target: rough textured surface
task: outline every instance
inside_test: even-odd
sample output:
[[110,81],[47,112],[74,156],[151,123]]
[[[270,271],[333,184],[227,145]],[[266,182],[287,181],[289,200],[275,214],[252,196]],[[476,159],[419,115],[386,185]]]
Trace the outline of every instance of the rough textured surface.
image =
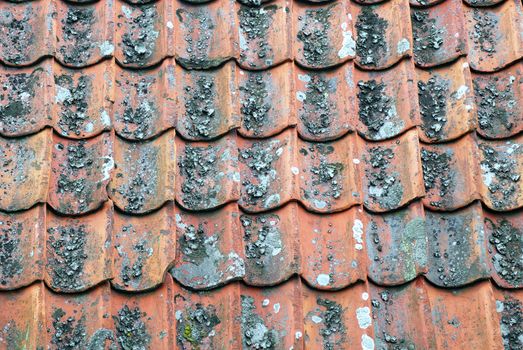
[[523,6],[519,0],[338,0],[330,1],[200,0],[26,1],[0,2],[0,306],[0,349],[256,349],[474,349],[513,350],[522,348],[523,296]]

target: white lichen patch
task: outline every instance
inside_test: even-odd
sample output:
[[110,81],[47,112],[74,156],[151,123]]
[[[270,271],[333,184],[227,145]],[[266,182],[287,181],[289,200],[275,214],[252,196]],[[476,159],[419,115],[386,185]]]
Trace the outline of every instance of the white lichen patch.
[[330,276],[326,274],[319,274],[317,277],[316,282],[317,280],[318,285],[323,286],[328,286],[330,282]]
[[342,59],[347,57],[349,56],[354,57],[356,53],[356,43],[352,36],[352,33],[346,22],[343,22],[341,25],[343,38],[342,45],[342,46],[338,52],[338,57]]
[[359,327],[362,329],[367,329],[372,323],[372,319],[370,313],[370,308],[368,307],[361,307],[356,310],[356,315]]

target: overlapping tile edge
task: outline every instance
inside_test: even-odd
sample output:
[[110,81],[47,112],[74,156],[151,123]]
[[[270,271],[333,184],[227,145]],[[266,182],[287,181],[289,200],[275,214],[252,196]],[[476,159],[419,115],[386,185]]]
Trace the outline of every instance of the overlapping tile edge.
[[[521,33],[521,3],[510,1],[471,3],[471,7],[449,0],[425,8],[425,2],[411,2],[413,18],[438,18],[437,8],[446,7],[454,11],[465,11],[463,27],[457,26],[456,53],[420,54],[421,48],[448,45],[446,36],[441,44],[437,36],[442,34],[429,19],[432,27],[418,29],[434,36],[413,41],[407,19],[387,41],[385,44],[394,47],[388,40],[397,41],[398,50],[384,57],[356,57],[356,44],[365,45],[348,30],[357,23],[343,24],[343,12],[335,12],[340,22],[326,37],[312,33],[315,39],[340,44],[340,49],[319,58],[296,48],[300,34],[254,33],[253,42],[245,43],[256,48],[242,47],[241,35],[228,43],[216,39],[219,49],[215,55],[199,52],[184,56],[187,46],[175,35],[175,29],[180,25],[172,2],[162,1],[153,4],[161,8],[166,26],[155,39],[160,38],[160,50],[137,46],[138,50],[125,53],[116,44],[125,33],[102,29],[94,57],[77,56],[66,44],[60,52],[57,45],[44,40],[38,48],[49,51],[40,55],[38,52],[20,65],[36,64],[46,67],[32,72],[48,72],[43,91],[47,120],[30,121],[36,125],[25,130],[17,125],[7,132],[2,123],[0,134],[17,138],[0,140],[2,145],[11,143],[24,134],[34,134],[45,127],[51,127],[37,134],[39,145],[47,145],[36,152],[49,158],[36,161],[21,153],[21,158],[32,162],[29,174],[17,173],[17,178],[25,180],[27,191],[20,191],[15,181],[12,191],[0,197],[25,203],[22,206],[2,203],[3,217],[37,212],[47,219],[32,223],[37,227],[29,231],[27,244],[37,246],[45,259],[34,265],[28,279],[13,288],[43,279],[55,291],[76,292],[90,288],[86,295],[96,295],[102,287],[109,291],[106,280],[111,280],[113,288],[138,291],[158,287],[152,294],[159,294],[162,300],[156,305],[170,310],[155,310],[142,314],[143,309],[112,309],[114,325],[109,314],[98,313],[91,321],[99,326],[92,328],[91,344],[104,344],[115,329],[121,347],[127,340],[122,328],[134,317],[142,317],[146,325],[135,332],[145,331],[137,339],[154,348],[173,348],[176,342],[183,348],[196,343],[187,337],[187,327],[195,327],[190,318],[203,314],[211,318],[210,325],[217,321],[212,314],[217,302],[209,297],[207,306],[196,304],[185,318],[176,312],[174,320],[167,289],[182,288],[172,283],[168,270],[184,285],[198,289],[216,288],[226,284],[225,289],[237,288],[242,290],[242,297],[233,302],[237,310],[217,310],[225,315],[220,322],[241,319],[242,328],[258,326],[260,316],[251,311],[268,307],[260,294],[271,293],[269,288],[250,288],[232,281],[240,279],[254,286],[278,285],[276,295],[284,295],[262,318],[269,317],[262,342],[281,348],[319,348],[323,346],[345,346],[349,348],[407,346],[415,344],[424,348],[450,348],[465,338],[480,348],[487,343],[491,349],[516,346],[520,340],[510,318],[521,319],[521,291],[496,290],[513,298],[507,303],[508,315],[501,316],[499,327],[487,316],[484,324],[477,325],[465,315],[426,323],[429,328],[439,327],[431,339],[419,339],[432,332],[413,332],[394,329],[394,325],[373,325],[375,331],[347,339],[345,333],[329,330],[326,324],[321,330],[317,318],[330,318],[340,306],[328,298],[332,297],[343,304],[350,300],[343,293],[367,285],[359,282],[367,278],[383,286],[406,285],[391,289],[412,288],[421,284],[433,289],[433,294],[452,292],[429,286],[422,278],[408,284],[420,274],[442,288],[466,285],[489,277],[504,288],[521,288],[521,268],[517,264],[522,225],[522,203],[520,179],[523,156],[519,153],[522,125],[521,107],[523,78],[521,77],[521,38],[476,43],[465,31],[469,21],[482,21],[487,25],[500,23],[483,13],[500,12],[511,20],[501,33]],[[86,111],[95,103],[95,119],[90,116],[68,131],[67,114],[72,114],[67,104],[78,98],[64,95],[67,91],[82,95],[81,86],[90,84],[82,72],[60,66],[89,66],[84,71],[92,71],[98,96],[85,104]],[[320,9],[339,5],[357,18],[356,13],[364,13],[368,20],[376,20],[368,5],[344,1],[327,4],[285,3],[292,6],[291,16],[277,13],[279,24],[285,30],[297,12],[305,14],[309,7]],[[249,330],[229,325],[225,336],[202,339],[203,346],[219,348],[249,347]],[[310,321],[303,311],[283,310],[282,314],[296,316],[296,325],[279,320],[276,304],[285,309],[302,297],[296,297],[296,286],[302,284],[293,275],[297,273],[315,290],[298,287],[298,294],[310,293],[308,299],[314,310]],[[225,98],[220,95],[214,105],[198,106],[198,101],[181,102],[181,96],[173,93],[182,82],[190,86],[190,93],[213,96],[213,85],[229,92]],[[129,126],[126,110],[133,104],[133,96],[141,104],[133,107],[144,110],[152,106],[163,111],[152,123]],[[381,1],[374,6],[380,14],[396,20],[410,16],[404,1]],[[408,183],[408,196],[397,202],[385,195],[385,205],[375,204],[376,189],[385,184],[395,192],[395,183]],[[69,242],[76,255],[74,258],[82,260],[85,245],[89,256],[81,267],[83,279],[67,279],[78,271],[64,265],[64,243]],[[160,76],[159,88],[163,92],[160,102],[145,103],[159,97],[149,94],[140,70],[127,70],[119,67],[150,68],[151,77]],[[379,321],[380,304],[389,305],[389,296],[377,292],[380,288],[370,282],[365,293],[373,295],[371,313]],[[255,14],[227,10],[218,27],[227,36],[227,18],[241,31],[238,16]],[[286,219],[304,220],[319,227],[318,232],[293,231]],[[76,233],[89,227],[104,228],[89,240],[70,242]],[[342,223],[344,240],[332,242],[324,236],[335,231],[326,223],[328,217],[334,225]],[[94,164],[83,161],[84,145],[98,144],[95,153],[102,152]],[[390,148],[379,148],[382,145],[407,144],[399,159],[388,162]],[[493,290],[489,282],[481,282],[465,288],[465,301],[475,300],[473,294],[480,285],[481,289]],[[220,232],[205,231],[205,225],[200,225],[203,217],[210,228],[223,225],[223,215],[230,215],[235,221]],[[335,99],[319,101],[320,107],[307,106],[307,99],[317,99],[325,94],[313,92],[336,91]],[[113,8],[113,2],[98,2],[81,8],[96,7],[103,18]],[[278,170],[288,175],[274,178],[271,165],[277,158],[265,159],[271,151],[281,158]],[[56,329],[75,323],[53,313],[53,321],[45,321]],[[275,202],[273,195],[267,206],[248,200],[269,194],[288,196]],[[152,324],[151,314],[164,319],[164,325],[177,323],[176,336],[174,326],[166,330]],[[382,108],[376,116],[376,110],[355,102],[355,96],[368,99]],[[36,331],[28,342],[61,341]],[[343,169],[360,169],[338,182],[340,161],[347,163]],[[160,164],[161,179],[142,165],[152,161]],[[114,6],[127,16],[137,9],[118,1]],[[391,84],[403,79],[396,91],[379,82],[387,79],[387,71],[392,77]],[[364,308],[355,310],[358,320],[365,323],[370,312]],[[294,233],[298,241],[267,226],[280,226]],[[13,292],[0,292],[5,298],[36,288],[37,284]],[[143,185],[150,196],[133,196],[132,189]],[[191,115],[187,108],[201,116],[188,125],[181,117]],[[31,4],[51,4],[60,10],[71,6],[61,2],[31,2]],[[223,2],[214,1],[193,8],[214,8],[214,12]],[[272,52],[271,46],[259,38],[267,36],[269,42],[285,40]],[[11,220],[3,237],[6,246],[19,239],[9,240]],[[502,315],[505,305],[498,296],[494,308]],[[216,184],[203,196],[193,196],[210,183]],[[140,21],[151,23],[150,13],[141,10]],[[366,161],[386,170],[371,171],[368,176]],[[489,110],[492,99],[508,109]],[[331,197],[319,205],[314,185],[321,188],[319,197]],[[391,91],[394,97],[375,100],[382,91]],[[261,69],[278,72],[274,83]],[[66,305],[65,298],[75,298],[75,294],[55,295],[63,298],[57,305]],[[431,108],[448,109],[440,116],[428,112]],[[270,114],[268,119],[257,120],[246,115]],[[197,164],[197,177],[183,169]],[[270,96],[270,91],[283,84],[284,92]],[[128,86],[135,89],[128,96],[117,96]],[[462,275],[461,266],[474,266],[474,271]],[[115,37],[115,59],[109,51],[112,37]],[[132,177],[137,171],[147,174],[145,181]],[[219,115],[218,125],[202,115]],[[85,198],[85,185],[98,184]],[[402,169],[390,178],[386,167]],[[494,298],[485,296],[492,315]],[[186,71],[185,68],[212,68],[211,71]],[[47,320],[52,313],[32,310]],[[146,237],[155,237],[154,247],[148,247]],[[142,78],[139,82],[122,81],[130,76]],[[362,215],[361,224],[346,217]],[[303,180],[302,163],[311,175]],[[17,342],[21,339],[15,331],[8,335]],[[127,297],[140,299],[148,294],[138,293]],[[210,164],[217,162],[221,168],[209,171]],[[344,289],[334,293],[322,292],[321,289]],[[198,293],[185,291],[186,296],[199,298]],[[322,117],[334,110],[333,116],[325,122]],[[34,307],[48,298],[33,299]],[[295,291],[286,299],[283,289]],[[492,125],[489,117],[494,114],[498,124]],[[50,25],[58,34],[58,20]],[[261,71],[257,75],[238,66]],[[40,293],[54,295],[40,285]],[[450,103],[441,96],[441,90],[453,101]],[[60,173],[71,176],[60,183]],[[150,149],[141,145],[152,143],[158,148]],[[415,163],[417,170],[401,168]],[[225,187],[213,196],[213,187]],[[354,318],[346,323],[358,329]],[[160,254],[149,263],[153,250]],[[351,149],[341,156],[336,149]],[[299,156],[298,167],[289,162]],[[11,325],[4,327],[4,333],[15,329]],[[215,269],[216,275],[210,277],[204,274]],[[493,330],[483,337],[479,334],[486,329]],[[257,131],[267,124],[273,129]],[[451,167],[458,175],[444,172]],[[125,224],[132,220],[139,229]],[[457,189],[447,188],[457,180]],[[516,200],[504,202],[515,193]],[[456,227],[468,227],[460,234]],[[405,323],[412,328],[417,320]],[[266,101],[277,102],[274,109]],[[64,170],[66,162],[74,170]],[[308,265],[301,256],[306,251]],[[283,6],[281,1],[266,3]],[[228,1],[232,9],[240,6]],[[222,288],[207,293],[222,293]],[[220,340],[230,340],[229,344],[218,343]],[[211,163],[208,156],[218,155]],[[112,200],[121,209],[113,209]],[[450,225],[447,233],[440,228]],[[494,5],[493,7],[475,7],[477,5]],[[20,63],[3,61],[19,67]],[[260,56],[257,47],[265,48]],[[31,185],[40,184],[37,192]],[[283,261],[271,258],[282,255]],[[193,9],[188,3],[180,7]],[[380,125],[379,116],[387,121]],[[282,247],[293,247],[282,253]],[[273,53],[276,57],[262,60]],[[80,140],[67,140],[56,135]],[[433,310],[449,307],[438,305]],[[149,58],[142,61],[144,51]],[[464,81],[454,87],[455,80]],[[363,151],[373,150],[366,157]],[[187,35],[195,35],[187,28]]]

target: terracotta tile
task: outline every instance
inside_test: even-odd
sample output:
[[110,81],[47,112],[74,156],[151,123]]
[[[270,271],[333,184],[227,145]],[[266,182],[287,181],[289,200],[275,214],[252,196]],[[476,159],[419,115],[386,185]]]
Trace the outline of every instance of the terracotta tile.
[[57,292],[68,293],[83,291],[92,287],[107,279],[112,278],[112,255],[111,246],[113,206],[111,202],[107,202],[102,208],[94,213],[77,218],[54,215],[51,211],[47,211],[47,227],[45,243],[46,265],[45,281],[48,286]]
[[325,141],[338,138],[355,129],[355,116],[354,112],[356,102],[354,97],[355,93],[353,78],[353,64],[346,64],[339,68],[332,70],[318,72],[295,69],[295,95],[297,114],[297,129],[300,136],[307,140],[318,141]]
[[445,1],[446,0],[410,0],[410,5],[414,6],[423,7],[427,7],[438,4]]
[[370,140],[382,140],[397,136],[407,130],[420,123],[419,119],[418,100],[415,85],[415,75],[414,66],[411,60],[404,60],[395,67],[384,71],[367,71],[356,70],[354,79],[356,102],[356,114],[358,118],[358,129],[363,136]]
[[241,196],[238,203],[246,212],[258,212],[273,209],[281,206],[294,198],[295,174],[299,164],[293,164],[296,150],[296,133],[292,130],[287,130],[282,133],[269,139],[255,141],[238,138],[239,156],[239,164],[241,183]]
[[55,103],[53,112],[54,120],[54,128],[57,133],[70,138],[85,138],[95,136],[105,130],[110,130],[112,126],[111,119],[112,110],[113,66],[109,60],[97,65],[80,70],[66,69],[55,63],[54,72],[55,94],[53,99]]
[[296,216],[300,237],[301,257],[301,275],[312,288],[329,290],[343,288],[358,281],[366,279],[366,251],[363,234],[364,216],[362,209],[358,206],[342,213],[338,213],[327,216],[313,214],[302,210]]
[[466,208],[453,212],[442,213],[426,211],[426,225],[425,230],[428,242],[428,260],[429,270],[426,277],[435,285],[443,287],[455,287],[464,285],[491,276],[486,259],[485,234],[483,227],[481,207],[477,201],[476,203]]
[[299,271],[300,241],[299,232],[297,228],[298,220],[303,218],[305,213],[294,202],[276,211],[268,213],[253,215],[240,215],[241,231],[240,235],[243,239],[243,246],[245,266],[245,275],[243,279],[248,285],[260,286],[275,285],[280,283]]
[[353,16],[355,20],[354,25],[356,36],[356,56],[355,60],[358,65],[364,68],[373,70],[386,68],[392,66],[403,58],[412,55],[412,33],[410,21],[410,12],[407,0],[391,0],[372,6],[354,6]]
[[29,208],[39,202],[45,202],[47,195],[49,180],[51,157],[51,148],[52,144],[51,135],[51,129],[47,128],[36,134],[31,136],[18,138],[6,139],[0,137],[0,209],[6,211],[15,211]]
[[304,287],[302,289],[304,326],[303,334],[297,334],[303,337],[305,349],[361,349],[365,350],[374,349],[374,335],[371,314],[371,307],[367,285],[361,283],[352,287],[336,293],[323,292]]
[[324,143],[313,143],[299,140],[294,154],[297,158],[298,170],[290,168],[299,180],[298,195],[302,203],[308,210],[323,213],[330,213],[343,210],[361,202],[363,194],[359,192],[360,186],[361,169],[359,157],[361,148],[359,139],[354,133],[350,135],[334,142]]
[[490,74],[473,74],[473,84],[477,108],[479,128],[477,130],[480,135],[489,138],[503,138],[512,136],[520,133],[523,129],[523,87],[523,63],[518,63],[499,72]]
[[1,88],[0,97],[0,114],[3,116],[0,119],[0,135],[11,136],[20,136],[35,133],[47,126],[51,126],[51,105],[52,103],[50,93],[52,90],[52,61],[48,59],[35,66],[26,68],[11,68],[4,66],[0,68],[0,84]]
[[31,284],[33,281],[42,279],[43,251],[42,242],[45,229],[45,210],[44,205],[37,205],[29,210],[15,213],[0,213],[0,290],[6,290],[14,289]]
[[521,245],[521,239],[523,236],[523,216],[521,211],[500,214],[489,211],[484,211],[485,240],[487,244],[488,259],[491,272],[491,276],[498,285],[504,288],[523,288],[523,245]]
[[134,6],[130,6],[126,3],[122,1],[116,1],[115,17],[116,23],[115,27],[116,33],[115,32],[116,49],[115,56],[119,63],[127,67],[147,67],[159,63],[165,56],[173,56],[174,52],[174,14],[173,3],[170,1],[161,1],[150,5]]
[[174,349],[174,307],[173,283],[171,278],[167,278],[161,287],[150,292],[136,293],[129,294],[119,293],[114,291],[111,295],[111,306],[112,310],[111,315],[115,332],[115,337],[120,349],[144,348],[142,349]]
[[232,280],[241,279],[245,274],[245,264],[240,255],[242,250],[239,232],[239,220],[238,207],[234,204],[230,204],[217,211],[192,213],[180,211],[176,217],[177,248],[175,267],[170,271],[174,278],[183,285],[195,289],[212,289],[227,283]]
[[501,344],[507,349],[516,349],[523,346],[523,341],[521,337],[523,326],[522,312],[523,308],[523,294],[522,290],[512,291],[498,289],[493,291],[496,299],[495,305],[497,316],[497,325],[499,325],[501,336]]
[[115,205],[126,212],[135,214],[148,212],[158,208],[168,201],[174,200],[175,172],[175,134],[172,129],[154,140],[138,143],[132,143],[119,138],[115,139],[114,159],[115,167],[109,186],[109,194]]
[[298,2],[293,2],[293,21],[295,36],[293,39],[294,55],[295,60],[301,65],[308,68],[322,68],[331,67],[347,61],[355,56],[355,48],[356,44],[354,40],[352,17],[349,11],[349,2],[343,1],[336,1],[332,3],[310,6],[309,4]]
[[240,122],[238,102],[236,96],[236,65],[232,61],[219,68],[205,71],[177,69],[177,92],[178,108],[176,126],[177,132],[185,138],[192,140],[206,140],[218,137],[239,126]]
[[5,349],[33,349],[44,348],[45,342],[45,336],[41,336],[45,333],[45,324],[43,310],[43,297],[44,289],[42,284],[38,283],[26,288],[14,291],[0,293],[0,303],[4,309],[0,317],[0,348]]
[[109,182],[114,165],[112,154],[113,144],[113,136],[109,133],[104,133],[97,137],[87,140],[69,140],[57,136],[53,136],[53,142],[51,166],[51,174],[49,188],[48,204],[61,214],[82,214],[99,208],[108,198],[106,188]]
[[426,195],[423,199],[423,202],[426,207],[436,210],[451,211],[466,206],[476,199],[480,199],[480,182],[477,146],[473,137],[468,135],[455,142],[435,145],[421,145],[421,155],[424,183]]
[[176,340],[178,348],[182,350],[201,349],[240,349],[240,327],[237,321],[240,314],[239,296],[239,284],[234,283],[209,292],[193,292],[174,284],[174,307],[176,322]]
[[17,4],[6,2],[2,3],[0,7],[2,14],[0,17],[0,59],[5,65],[22,66],[33,64],[42,57],[54,54],[54,25],[53,20],[54,4],[48,0],[23,3]]
[[240,195],[240,175],[238,167],[238,149],[236,143],[236,139],[232,134],[213,142],[202,142],[194,143],[184,142],[177,138],[177,169],[176,198],[179,204],[188,210],[205,210],[215,208],[229,202],[238,200]]
[[396,139],[378,143],[367,144],[366,151],[363,157],[363,161],[365,165],[365,175],[363,179],[364,203],[367,209],[377,212],[383,212],[398,208],[405,205],[416,198],[424,195],[422,173],[418,138],[416,130],[411,130]]
[[274,287],[261,289],[241,285],[241,315],[240,319],[242,348],[245,349],[268,348],[279,349],[287,349],[292,348],[296,350],[303,350],[303,338],[299,335],[303,333],[303,324],[301,291],[302,287],[299,279],[293,279],[287,283]]
[[463,0],[464,2],[465,3],[473,7],[477,7],[490,6],[498,4],[503,2],[506,0]]
[[238,28],[238,35],[239,54],[237,58],[240,66],[246,69],[265,69],[291,59],[291,25],[290,2],[286,0],[278,0],[268,5],[253,7],[238,4],[235,8]]
[[436,288],[427,283],[425,287],[431,301],[432,319],[435,331],[438,349],[454,349],[465,348],[502,350],[502,346],[499,327],[497,325],[496,307],[492,288],[489,282],[478,283],[474,288],[467,288],[456,290],[450,290],[442,288]]
[[479,150],[479,159],[482,179],[481,188],[482,198],[485,204],[490,208],[499,211],[507,211],[513,209],[519,208],[523,206],[523,181],[521,181],[521,177],[523,166],[523,136],[504,141],[482,141],[478,142]]
[[472,8],[464,7],[466,26],[468,30],[468,47],[469,49],[468,58],[471,68],[479,71],[488,72],[499,70],[522,57],[523,53],[523,36],[522,32],[523,24],[523,12],[521,3],[516,0],[508,0],[499,6],[493,7],[478,7]]
[[106,345],[115,346],[115,339],[109,312],[110,306],[110,297],[111,293],[108,283],[104,284],[91,291],[85,293],[72,295],[58,294],[49,291],[45,291],[45,317],[47,336],[47,349],[63,349],[78,348],[91,349],[96,348],[101,349],[110,348]]
[[414,282],[399,287],[391,288],[374,287],[370,289],[370,295],[372,307],[372,315],[374,323],[375,343],[377,349],[435,349],[437,348],[430,308],[432,300],[429,300],[429,295],[427,292],[427,284],[423,279],[419,279]]
[[154,2],[154,0],[125,0],[125,2],[126,2],[133,5],[141,5],[148,4],[152,2]]
[[114,51],[113,34],[113,1],[107,1],[99,2],[87,5],[81,5],[71,4],[61,1],[56,1],[56,13],[54,19],[56,27],[56,51],[55,55],[56,59],[66,66],[75,67],[83,67],[94,64],[106,57],[111,57]]
[[141,291],[161,285],[168,270],[174,263],[176,248],[176,240],[174,228],[174,203],[170,202],[159,210],[145,216],[133,216],[115,212],[114,221],[113,240],[114,278],[111,282],[114,288],[131,291]]
[[469,66],[465,58],[461,58],[452,64],[426,70],[417,69],[417,88],[421,121],[420,140],[427,142],[439,142],[453,140],[475,129],[477,125],[476,114],[477,110],[474,101],[474,93]]
[[177,61],[183,66],[187,68],[194,68],[205,69],[218,66],[227,60],[235,56],[233,42],[234,24],[234,0],[216,1],[211,2],[203,6],[186,3],[180,0],[176,0],[174,4],[176,11],[176,16],[177,22],[175,25],[177,29],[175,49]]
[[272,69],[258,72],[238,69],[238,87],[241,122],[238,132],[245,137],[263,138],[273,136],[288,127],[295,124],[295,117],[294,97],[292,96],[293,86],[293,79],[294,65],[291,63],[285,63]]
[[142,140],[151,138],[174,126],[174,122],[176,110],[176,103],[174,93],[175,85],[175,65],[174,60],[168,59],[159,67],[148,70],[133,70],[121,69],[116,66],[114,116],[114,129],[119,136],[131,140]]
[[368,253],[368,277],[375,283],[388,286],[401,285],[414,279],[419,275],[427,272],[427,239],[424,228],[424,214],[421,202],[417,201],[400,210],[384,214],[368,214],[367,223],[365,227],[366,245]]
[[418,9],[414,8],[411,9],[411,18],[414,48],[413,49],[415,63],[422,67],[430,67],[454,61],[458,57],[467,53],[467,36],[465,27],[462,7],[463,7],[461,0],[450,0],[448,1],[443,1],[440,5],[427,8]]

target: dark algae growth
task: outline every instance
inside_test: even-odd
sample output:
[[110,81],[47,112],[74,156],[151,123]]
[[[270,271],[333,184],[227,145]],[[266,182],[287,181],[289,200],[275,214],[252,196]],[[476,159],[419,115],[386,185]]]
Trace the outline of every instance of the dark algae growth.
[[359,81],[357,85],[358,87],[358,95],[359,111],[358,113],[360,121],[366,126],[371,134],[374,135],[378,134],[387,120],[394,116],[393,100],[387,93],[385,84],[372,79],[368,81]]
[[516,287],[523,287],[523,232],[512,225],[509,221],[505,219],[495,222],[487,218],[485,221],[485,225],[490,228],[491,235],[488,238],[489,244],[489,251],[494,268],[499,276],[507,282]]
[[141,311],[139,307],[129,308],[129,305],[125,305],[119,310],[117,315],[113,316],[116,332],[116,339],[121,348],[125,350],[145,350],[150,348],[151,336],[148,331],[145,322],[147,315],[146,313]]
[[216,89],[214,77],[206,75],[197,75],[194,86],[185,86],[184,102],[185,112],[184,118],[187,130],[190,136],[196,138],[209,138],[213,130],[214,126],[219,120],[219,116],[216,110],[215,105]]
[[436,207],[440,207],[446,200],[446,196],[454,186],[453,176],[450,167],[453,158],[447,153],[440,153],[423,149],[421,151],[422,168],[425,190],[428,191],[439,187],[439,191],[438,193],[441,198],[441,201],[432,201],[430,204]]
[[57,101],[61,103],[59,114],[60,118],[58,124],[62,132],[66,135],[73,134],[79,137],[84,129],[84,124],[91,120],[91,116],[87,114],[89,106],[89,101],[88,97],[92,90],[92,78],[85,75],[80,76],[76,84],[71,75],[64,74],[59,76],[55,76],[55,83],[60,91],[57,97]]
[[379,146],[370,148],[367,164],[371,166],[366,169],[366,174],[369,184],[368,195],[372,201],[377,203],[381,208],[388,209],[394,208],[401,200],[403,196],[403,187],[400,182],[399,175],[395,172],[391,172],[389,168],[391,162],[395,155],[392,149]]
[[336,86],[335,81],[326,78],[318,74],[308,74],[309,80],[306,84],[305,96],[302,102],[303,104],[299,116],[304,125],[309,133],[313,135],[320,135],[329,132],[333,120],[337,115],[334,103],[328,98],[336,93]]
[[155,24],[158,14],[155,6],[149,5],[150,6],[134,7],[140,10],[139,15],[135,16],[131,19],[129,19],[127,30],[122,36],[122,42],[124,57],[124,63],[128,63],[137,64],[141,66],[147,63],[147,62],[154,53],[156,48],[156,41],[159,36],[159,32],[155,29]]
[[199,350],[204,340],[209,337],[214,335],[214,327],[221,322],[216,313],[215,307],[212,304],[206,307],[198,302],[195,306],[188,309],[183,313],[177,321],[177,344],[184,350]]
[[[240,26],[243,39],[247,48],[241,48],[240,59],[245,59],[245,50],[253,50],[257,57],[264,60],[268,64],[272,64],[273,52],[267,40],[268,32],[273,20],[273,16],[277,9],[277,7],[273,5],[262,7],[252,7],[242,6],[238,12],[240,21]],[[254,43],[255,48],[251,48],[251,43]],[[251,62],[251,66],[255,67],[255,64]]]
[[308,64],[315,66],[320,66],[328,63],[329,56],[332,49],[331,44],[331,40],[328,35],[330,31],[331,25],[329,20],[332,15],[332,10],[333,6],[332,5],[328,7],[317,9],[307,9],[305,12],[305,16],[299,16],[298,21],[302,22],[301,27],[297,34],[297,38],[303,45],[303,55]]
[[277,332],[267,327],[261,316],[257,313],[253,298],[249,296],[241,295],[241,320],[242,344],[244,349],[260,350],[263,349],[271,350],[277,348],[279,336]]
[[0,220],[0,285],[5,286],[10,282],[10,280],[19,275],[23,272],[22,258],[19,253],[19,249],[22,236],[23,227],[21,223],[17,223],[10,220],[4,221]]
[[51,348],[58,350],[74,350],[86,347],[85,346],[87,334],[85,324],[85,316],[81,316],[78,320],[73,316],[69,316],[60,308],[54,310],[52,317],[52,323],[54,331],[52,334],[51,343],[54,346]]
[[387,21],[377,15],[372,6],[365,6],[357,17],[356,26],[357,37],[356,44],[356,53],[362,65],[371,66],[376,67],[387,52],[386,39],[385,34],[388,27]]
[[259,135],[262,128],[268,124],[268,114],[271,108],[271,105],[268,100],[268,88],[262,74],[258,73],[248,72],[248,79],[244,85],[239,87],[244,97],[240,100],[243,126],[249,131],[253,131],[254,135]]
[[411,15],[413,32],[414,46],[414,51],[417,61],[423,63],[430,63],[433,59],[434,54],[442,47],[444,42],[443,39],[444,30],[436,26],[436,19],[432,18],[429,18],[429,10],[412,10]]
[[505,297],[504,301],[497,300],[496,303],[497,311],[501,314],[500,325],[504,348],[506,350],[519,350],[523,348],[523,304],[518,300],[511,297]]
[[449,92],[449,88],[450,82],[436,75],[430,78],[426,82],[421,80],[418,81],[418,96],[420,109],[420,113],[422,118],[422,123],[421,127],[427,137],[434,139],[441,139],[443,130],[447,122],[447,99]]
[[92,50],[95,45],[92,39],[93,24],[95,24],[94,9],[90,8],[77,8],[68,8],[67,15],[62,21],[62,26],[64,45],[59,48],[60,52],[63,56],[64,62],[76,65],[87,63],[92,54]]
[[344,322],[344,311],[342,306],[338,303],[332,300],[318,297],[316,302],[322,311],[321,313],[322,325],[319,332],[323,339],[323,350],[335,350],[343,347],[346,342],[347,329]]

